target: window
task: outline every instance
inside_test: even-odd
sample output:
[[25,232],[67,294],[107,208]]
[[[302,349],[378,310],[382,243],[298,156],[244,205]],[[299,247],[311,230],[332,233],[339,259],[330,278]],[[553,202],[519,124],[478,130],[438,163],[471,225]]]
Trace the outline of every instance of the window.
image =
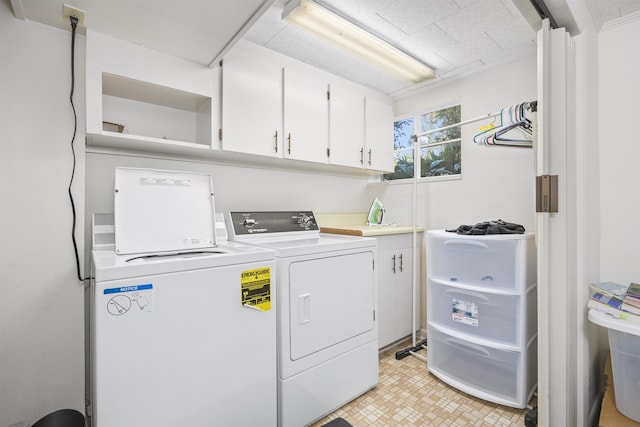
[[461,107],[458,105],[443,109],[413,116],[394,122],[394,145],[395,167],[393,173],[383,175],[383,180],[393,180],[413,178],[414,170],[422,177],[457,175],[461,174],[461,126],[456,126],[429,134],[418,138],[420,153],[420,162],[416,166],[413,157],[414,143],[412,135],[442,128],[454,124],[461,123]]

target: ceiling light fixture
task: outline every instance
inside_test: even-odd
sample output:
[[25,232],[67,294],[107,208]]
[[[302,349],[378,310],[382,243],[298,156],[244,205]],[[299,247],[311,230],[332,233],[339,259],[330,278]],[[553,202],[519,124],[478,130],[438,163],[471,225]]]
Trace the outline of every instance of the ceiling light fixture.
[[433,69],[391,45],[323,7],[309,0],[291,0],[284,6],[282,18],[319,35],[405,79],[417,83],[437,76]]

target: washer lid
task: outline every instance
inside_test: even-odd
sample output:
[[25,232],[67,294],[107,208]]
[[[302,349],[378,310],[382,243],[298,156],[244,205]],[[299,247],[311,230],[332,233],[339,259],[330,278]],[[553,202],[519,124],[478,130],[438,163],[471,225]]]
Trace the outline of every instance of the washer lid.
[[172,251],[215,247],[215,209],[211,175],[203,174],[146,169],[116,168],[115,177],[114,210],[115,246],[117,254],[127,254]]

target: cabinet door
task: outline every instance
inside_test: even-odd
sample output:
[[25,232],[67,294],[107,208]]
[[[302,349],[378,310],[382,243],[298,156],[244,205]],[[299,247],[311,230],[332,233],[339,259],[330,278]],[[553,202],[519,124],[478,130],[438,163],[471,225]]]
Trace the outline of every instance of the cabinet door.
[[330,164],[341,165],[355,167],[364,167],[364,94],[336,85],[330,85],[330,116],[329,120],[330,134],[329,140],[330,148]]
[[[416,307],[416,327],[419,328],[420,308],[420,293],[417,288],[415,300],[413,296],[413,253],[412,236],[408,234],[399,234],[397,235],[377,236],[378,244],[378,266],[377,270],[378,286],[378,313],[379,347],[381,348],[412,334],[413,317],[412,302]],[[416,273],[418,278],[420,277],[419,264]],[[418,234],[419,241],[423,238]],[[422,243],[418,243],[419,248]]]
[[395,284],[396,276],[393,270],[393,257],[396,251],[381,251],[378,255],[379,268],[377,268],[378,282],[378,334],[379,348],[385,347],[400,338],[396,334],[396,315],[395,310],[396,288]]
[[327,81],[314,77],[292,68],[284,68],[284,157],[294,159],[325,163],[328,161],[328,101],[327,97],[328,87]]
[[386,172],[392,172],[394,168],[394,161],[393,152],[394,148],[393,129],[393,113],[392,106],[370,97],[367,97],[365,107],[365,135],[366,139],[365,158],[365,167]]
[[244,49],[233,49],[224,57],[222,72],[222,150],[278,157],[282,155],[282,67],[276,63]]
[[[396,267],[395,296],[395,323],[396,327],[395,331],[398,338],[404,337],[412,333],[413,311],[412,313],[413,291],[412,275],[413,265],[413,253],[412,249],[405,249],[397,251],[396,257],[397,269]],[[415,314],[419,319],[419,310]]]

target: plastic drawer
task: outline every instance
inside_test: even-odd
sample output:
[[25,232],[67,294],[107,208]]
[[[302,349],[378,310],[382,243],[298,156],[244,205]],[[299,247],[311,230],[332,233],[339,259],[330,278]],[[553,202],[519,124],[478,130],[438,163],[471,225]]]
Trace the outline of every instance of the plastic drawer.
[[449,286],[433,281],[429,281],[428,311],[430,320],[434,323],[451,330],[469,335],[510,345],[518,346],[521,341],[522,328],[517,327],[522,324],[521,319],[522,314],[521,297],[517,295],[506,295],[481,292]]
[[507,291],[520,291],[535,282],[535,256],[527,256],[526,252],[534,250],[533,239],[527,234],[517,235],[468,236],[440,231],[430,231],[427,235],[427,266],[430,277],[453,282],[457,282],[492,289]]
[[448,334],[441,332],[432,326],[428,326],[428,333],[429,345],[427,354],[429,371],[447,383],[465,392],[486,400],[511,406],[524,407],[522,396],[522,353],[514,351],[502,350],[469,342]]

